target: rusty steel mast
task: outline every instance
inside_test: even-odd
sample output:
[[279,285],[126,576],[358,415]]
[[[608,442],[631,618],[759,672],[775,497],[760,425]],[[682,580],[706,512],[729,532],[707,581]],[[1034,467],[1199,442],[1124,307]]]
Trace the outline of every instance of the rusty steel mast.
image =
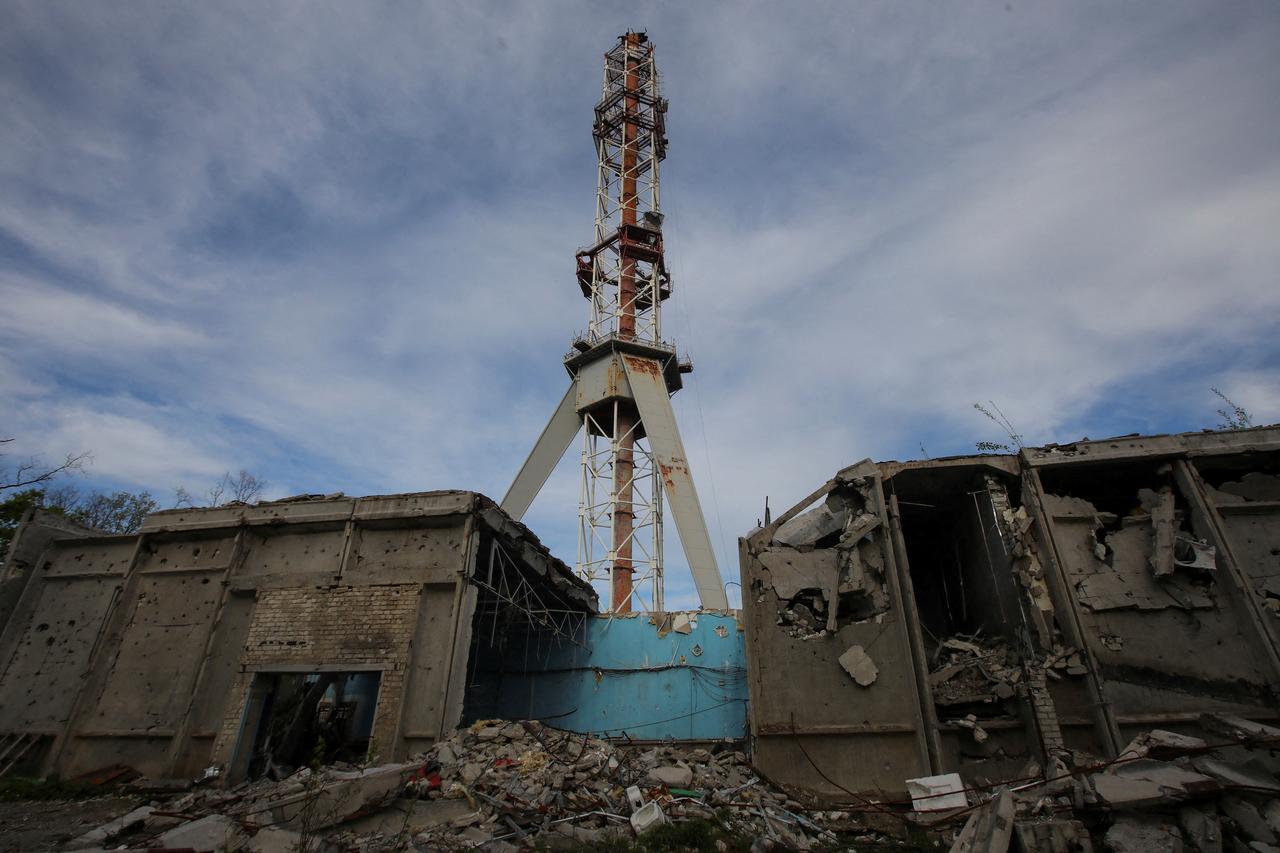
[[653,48],[644,33],[627,32],[605,56],[603,94],[596,107],[593,131],[598,162],[594,244],[576,254],[576,281],[591,305],[588,330],[576,339],[565,364],[571,378],[569,388],[501,504],[512,516],[521,517],[579,430],[583,430],[577,571],[591,583],[608,583],[610,611],[623,613],[634,608],[663,611],[663,495],[670,505],[703,607],[725,609],[728,605],[670,401],[692,366],[677,359],[675,347],[661,338],[661,305],[671,294],[671,279],[664,262],[658,168],[666,153],[665,118],[667,103],[661,96]]

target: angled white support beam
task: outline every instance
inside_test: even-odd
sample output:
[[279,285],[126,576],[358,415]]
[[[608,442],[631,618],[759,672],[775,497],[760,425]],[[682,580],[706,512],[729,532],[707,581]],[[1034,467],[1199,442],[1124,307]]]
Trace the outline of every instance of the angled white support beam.
[[638,408],[648,441],[658,464],[664,492],[670,506],[703,608],[724,610],[729,607],[703,515],[660,366],[655,359],[624,354],[623,359],[633,398]]
[[571,381],[565,395],[558,405],[535,445],[500,504],[502,509],[515,519],[520,520],[578,433],[581,426],[581,420],[576,410],[577,379]]

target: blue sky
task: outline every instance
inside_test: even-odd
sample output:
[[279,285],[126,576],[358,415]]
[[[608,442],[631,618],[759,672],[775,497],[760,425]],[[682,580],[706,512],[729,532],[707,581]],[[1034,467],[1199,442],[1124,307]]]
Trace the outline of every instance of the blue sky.
[[[737,578],[735,538],[755,524],[766,494],[781,509],[854,460],[962,453],[1001,435],[971,404],[994,399],[1031,443],[1215,426],[1218,386],[1264,422],[1280,421],[1280,6],[1270,2],[1052,3],[484,3],[0,3],[0,412],[15,455],[92,451],[86,487],[149,489],[167,501],[178,484],[197,489],[242,466],[267,478],[272,496],[311,491],[363,494],[460,487],[500,497],[564,388],[563,354],[588,313],[572,275],[574,249],[590,241],[595,169],[590,127],[604,52],[627,27],[649,31],[671,104],[663,190],[668,256],[677,285],[665,326],[697,368],[675,403],[726,579]],[[572,453],[525,519],[566,560],[573,561],[577,479]],[[669,541],[669,604],[694,603],[682,555]]]

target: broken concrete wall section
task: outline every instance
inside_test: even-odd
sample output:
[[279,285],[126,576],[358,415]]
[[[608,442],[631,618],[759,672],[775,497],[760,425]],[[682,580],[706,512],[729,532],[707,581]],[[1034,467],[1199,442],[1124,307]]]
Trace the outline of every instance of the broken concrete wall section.
[[429,492],[364,498],[309,496],[264,504],[153,513],[137,535],[48,538],[0,639],[0,734],[23,749],[22,771],[69,775],[126,763],[151,778],[194,777],[213,765],[232,781],[251,775],[283,773],[309,762],[316,741],[324,744],[326,760],[375,757],[395,761],[429,746],[465,720],[471,655],[483,628],[498,624],[515,646],[581,642],[586,620],[596,609],[595,595],[525,529],[481,495],[467,492]]
[[1027,449],[1018,454],[852,465],[785,514],[740,541],[749,670],[751,738],[756,764],[768,776],[799,791],[844,800],[851,791],[905,792],[905,780],[956,772],[967,785],[982,786],[1084,761],[1113,759],[1135,735],[1154,726],[1190,737],[1203,736],[1204,715],[1229,714],[1258,722],[1277,719],[1280,673],[1280,428],[1129,438]]

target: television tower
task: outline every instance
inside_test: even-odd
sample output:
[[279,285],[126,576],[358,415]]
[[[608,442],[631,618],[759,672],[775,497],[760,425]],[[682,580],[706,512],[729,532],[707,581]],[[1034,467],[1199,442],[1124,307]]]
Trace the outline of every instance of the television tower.
[[670,401],[692,366],[677,359],[675,347],[661,338],[661,305],[671,294],[671,278],[664,262],[658,168],[666,153],[665,120],[667,102],[661,97],[652,46],[644,33],[627,32],[604,57],[603,96],[595,108],[594,135],[598,163],[594,243],[576,255],[576,282],[591,305],[589,325],[564,361],[571,384],[503,500],[502,509],[520,519],[580,430],[583,434],[577,572],[591,583],[610,581],[610,611],[663,610],[663,494],[668,500],[703,608],[727,609],[728,604]]

